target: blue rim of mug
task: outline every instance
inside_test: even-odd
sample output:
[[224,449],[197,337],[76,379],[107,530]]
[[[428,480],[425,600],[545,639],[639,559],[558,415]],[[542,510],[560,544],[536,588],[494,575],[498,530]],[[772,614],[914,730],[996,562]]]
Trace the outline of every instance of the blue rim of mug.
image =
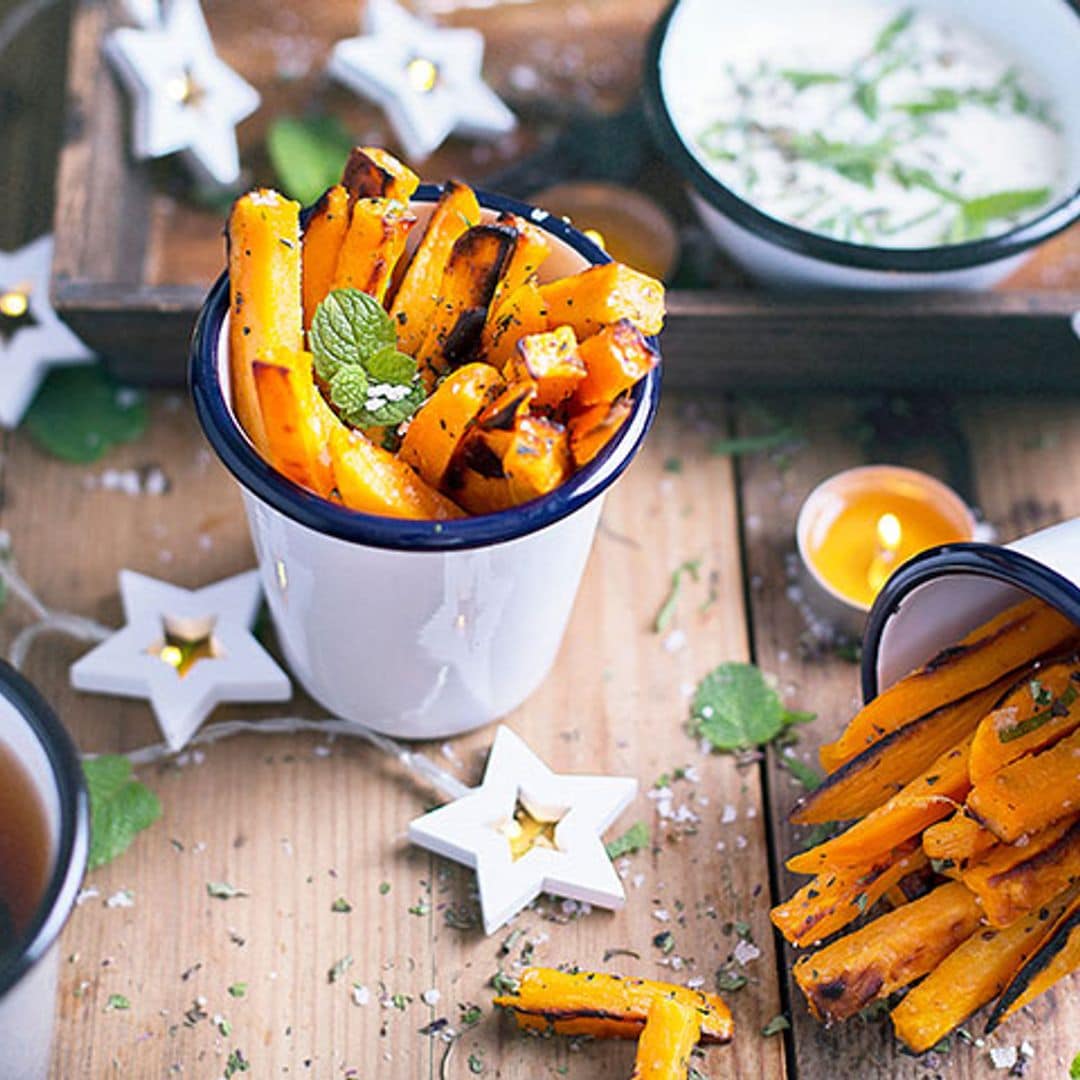
[[945,545],[931,549],[912,558],[897,570],[885,584],[871,608],[863,641],[861,678],[864,702],[878,695],[878,659],[885,629],[905,599],[917,588],[931,581],[953,576],[979,577],[1018,588],[1054,607],[1080,627],[1080,587],[1053,569],[1020,552],[991,544],[970,542]]
[[[534,533],[575,512],[607,489],[632,461],[654,421],[660,394],[662,365],[657,365],[631,392],[632,411],[613,440],[590,462],[552,493],[505,511],[441,522],[415,521],[369,514],[337,506],[286,478],[262,458],[241,429],[227,401],[220,382],[218,349],[221,329],[228,307],[228,271],[215,282],[198,316],[191,345],[189,380],[198,419],[211,446],[241,485],[269,506],[316,532],[367,546],[404,551],[453,551],[500,544]],[[482,208],[518,215],[569,246],[591,264],[600,265],[612,261],[605,251],[564,220],[513,199],[477,190],[476,194]],[[435,202],[443,189],[427,184],[419,186],[413,202]],[[648,341],[658,349],[656,337]]]
[[85,872],[89,851],[89,810],[87,790],[78,752],[63,725],[38,691],[9,664],[0,660],[0,692],[21,716],[45,753],[57,789],[59,805],[59,835],[52,872],[32,922],[6,956],[0,956],[0,1000],[45,956],[58,937],[74,905]]

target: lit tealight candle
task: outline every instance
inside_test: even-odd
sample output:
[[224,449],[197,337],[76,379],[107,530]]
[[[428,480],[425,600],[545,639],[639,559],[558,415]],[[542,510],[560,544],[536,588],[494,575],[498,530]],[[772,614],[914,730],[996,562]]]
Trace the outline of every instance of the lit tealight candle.
[[797,523],[797,546],[819,609],[844,628],[854,630],[893,571],[916,554],[941,544],[972,540],[976,524],[969,508],[955,492],[928,474],[893,466],[867,466],[842,472],[821,483],[804,502]]
[[438,83],[439,75],[438,66],[428,59],[423,57],[415,57],[406,64],[406,75],[410,85],[416,92],[425,94],[432,92]]

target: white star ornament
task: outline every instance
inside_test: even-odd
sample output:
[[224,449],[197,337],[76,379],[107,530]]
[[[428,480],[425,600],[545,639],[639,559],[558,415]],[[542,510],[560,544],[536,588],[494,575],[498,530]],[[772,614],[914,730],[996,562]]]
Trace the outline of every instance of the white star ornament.
[[234,184],[241,177],[235,126],[256,110],[261,100],[257,91],[217,56],[198,0],[173,0],[165,6],[161,24],[146,22],[139,28],[121,27],[107,34],[102,47],[133,99],[132,139],[134,156],[141,160],[181,152],[196,175],[222,187]]
[[74,688],[85,691],[148,699],[170,749],[180,751],[218,703],[280,701],[291,697],[290,679],[250,633],[262,597],[258,571],[249,571],[196,590],[188,590],[127,570],[120,571],[119,583],[126,625],[73,664],[69,675]]
[[365,35],[342,40],[335,45],[327,68],[329,74],[360,95],[373,100],[384,109],[408,158],[424,160],[453,132],[476,138],[490,138],[509,133],[516,125],[516,117],[482,79],[484,40],[480,31],[468,28],[438,28],[411,15],[392,0],[370,0],[366,10]]
[[[544,891],[606,908],[621,908],[625,900],[624,888],[605,850],[601,836],[637,794],[635,778],[586,775],[555,775],[515,733],[501,725],[495,737],[481,785],[458,799],[411,822],[408,831],[410,841],[476,870],[485,933],[492,934]],[[516,858],[509,839],[519,827],[514,812],[519,808],[550,830],[550,842],[533,844]]]
[[0,253],[0,425],[8,429],[17,426],[39,387],[47,368],[55,364],[72,364],[90,362],[94,355],[57,316],[50,303],[50,274],[53,252],[53,237],[49,233],[12,253]]

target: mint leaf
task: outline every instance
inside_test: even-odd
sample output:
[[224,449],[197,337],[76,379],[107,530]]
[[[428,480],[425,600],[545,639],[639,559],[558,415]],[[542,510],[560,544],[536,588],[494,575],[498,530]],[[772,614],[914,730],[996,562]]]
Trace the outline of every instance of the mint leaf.
[[98,364],[59,367],[50,373],[25,416],[24,425],[35,442],[45,451],[62,460],[85,464],[98,460],[115,444],[129,442],[141,435],[146,428],[147,416],[142,394],[117,386]]
[[353,140],[335,116],[309,118],[279,117],[272,122],[267,133],[267,151],[280,185],[289,196],[306,205],[316,202],[327,188],[339,182],[342,169],[352,148]]
[[618,838],[604,846],[608,856],[611,860],[630,854],[647,847],[650,842],[650,833],[648,828],[643,822],[637,822]]
[[330,402],[346,422],[360,427],[368,396],[368,380],[363,368],[357,365],[339,367],[329,379],[328,388]]
[[151,825],[161,816],[162,810],[157,796],[132,776],[132,764],[126,756],[113,755],[84,760],[83,769],[89,794],[91,817],[91,837],[88,868],[92,869],[107,864],[126,851],[137,834]]
[[367,358],[364,365],[372,383],[402,384],[411,382],[417,374],[417,363],[413,358],[398,351],[395,345],[389,345]]
[[1070,1065],[1069,1072],[1069,1076],[1070,1080],[1080,1080],[1080,1051],[1074,1057]]
[[729,662],[720,665],[702,679],[697,688],[691,707],[691,722],[694,732],[708,741],[715,749],[727,751],[759,748],[770,742],[792,724],[808,722],[814,718],[814,714],[787,710],[757,667],[749,663]]
[[776,1014],[762,1029],[761,1034],[765,1037],[770,1037],[783,1031],[788,1030],[791,1026],[790,1021],[782,1014]]
[[342,365],[365,365],[369,358],[391,346],[396,347],[396,332],[389,316],[377,300],[360,290],[345,288],[332,291],[318,306],[309,333],[309,344],[314,357],[315,370],[321,379],[328,382]]
[[811,766],[792,754],[781,753],[778,758],[780,765],[784,768],[809,792],[816,790],[823,782],[821,775]]
[[[407,388],[401,384],[380,384],[369,387],[369,398],[357,426],[364,427],[376,426],[395,427],[412,416],[423,403],[427,395],[423,385],[419,380]],[[398,391],[406,388],[406,393],[399,395]],[[388,391],[394,396],[380,396]]]

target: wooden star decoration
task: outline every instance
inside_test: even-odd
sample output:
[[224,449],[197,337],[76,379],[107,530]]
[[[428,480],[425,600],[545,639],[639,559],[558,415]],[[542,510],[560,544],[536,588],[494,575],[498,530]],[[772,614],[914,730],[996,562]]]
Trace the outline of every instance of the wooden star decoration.
[[12,253],[0,253],[0,425],[10,429],[17,426],[34,396],[48,368],[53,365],[90,362],[94,356],[54,312],[49,299],[50,275],[53,252],[53,237],[49,233]]
[[383,108],[407,156],[418,161],[426,158],[453,132],[475,138],[490,138],[509,133],[516,125],[516,117],[482,79],[484,40],[480,31],[468,28],[438,28],[411,15],[392,0],[371,0],[366,9],[365,35],[339,41],[333,49],[327,72],[357,93],[374,101]]
[[217,56],[198,0],[171,0],[163,9],[160,24],[145,20],[139,28],[122,27],[108,33],[102,47],[133,99],[132,142],[136,159],[156,158],[179,152],[198,177],[220,186],[235,185],[241,174],[235,127],[259,107],[260,98],[258,92]]
[[481,785],[454,801],[412,821],[407,832],[411,842],[475,869],[485,932],[490,935],[543,892],[608,908],[621,908],[626,897],[600,836],[636,796],[637,780],[626,777],[554,774],[521,739],[506,726],[498,728]]
[[126,625],[80,659],[70,669],[71,684],[78,690],[149,699],[167,744],[176,752],[183,747],[218,703],[284,701],[292,695],[289,678],[249,632],[262,598],[258,571],[249,571],[197,590],[188,590],[124,569],[118,578]]

